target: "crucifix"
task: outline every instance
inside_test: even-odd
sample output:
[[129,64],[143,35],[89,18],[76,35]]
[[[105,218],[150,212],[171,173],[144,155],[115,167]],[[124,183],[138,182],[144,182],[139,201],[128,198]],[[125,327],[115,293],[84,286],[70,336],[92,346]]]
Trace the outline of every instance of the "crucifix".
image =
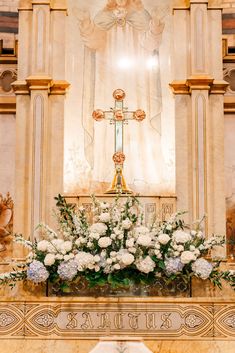
[[115,145],[114,150],[113,159],[115,166],[115,175],[112,182],[111,187],[105,192],[110,194],[117,193],[133,193],[127,186],[123,174],[123,166],[125,159],[124,149],[123,142],[124,124],[128,124],[128,120],[135,120],[139,122],[145,119],[146,115],[144,111],[138,108],[136,111],[128,111],[128,108],[124,107],[125,92],[121,89],[116,89],[113,93],[113,98],[115,99],[115,103],[114,108],[110,108],[110,111],[104,111],[100,109],[96,109],[93,113],[92,116],[94,120],[99,121],[106,119],[110,121],[110,124],[114,124],[115,140]]

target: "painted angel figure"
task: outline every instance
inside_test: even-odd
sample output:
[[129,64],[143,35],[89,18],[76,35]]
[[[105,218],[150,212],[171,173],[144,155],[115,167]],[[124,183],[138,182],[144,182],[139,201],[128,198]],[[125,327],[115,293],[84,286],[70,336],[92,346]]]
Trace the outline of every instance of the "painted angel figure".
[[125,166],[125,177],[130,185],[161,184],[163,179],[164,161],[161,148],[161,117],[162,101],[160,75],[159,52],[164,24],[157,11],[150,14],[145,8],[141,0],[109,0],[103,9],[97,12],[92,20],[87,10],[81,10],[77,11],[80,34],[84,44],[84,63],[82,120],[85,134],[85,156],[91,167],[93,180],[100,182],[108,182],[112,179],[113,167],[112,162],[113,130],[106,121],[95,125],[90,115],[95,108],[107,109],[111,103],[112,93],[115,89],[120,88],[126,92],[127,100],[126,104],[130,110],[142,109],[146,111],[147,120],[141,124],[132,124],[125,128],[124,149],[127,162]]

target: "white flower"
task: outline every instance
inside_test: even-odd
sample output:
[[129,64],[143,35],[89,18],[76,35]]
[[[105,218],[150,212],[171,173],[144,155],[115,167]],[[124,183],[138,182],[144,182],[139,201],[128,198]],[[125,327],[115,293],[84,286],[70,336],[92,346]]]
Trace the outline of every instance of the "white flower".
[[127,230],[130,229],[130,228],[132,224],[132,223],[128,217],[127,219],[123,220],[122,223],[122,228]]
[[159,243],[164,245],[168,243],[170,239],[169,235],[165,233],[161,233],[163,234],[159,234],[158,239],[158,241]]
[[103,212],[105,213],[101,213],[99,217],[99,220],[102,222],[106,223],[110,221],[110,214],[107,212]]
[[166,227],[166,230],[170,230],[168,231],[172,230],[172,227],[169,223]]
[[55,259],[61,260],[65,257],[63,255],[58,253],[58,254],[55,255]]
[[133,247],[134,245],[134,238],[129,238],[131,239],[127,239],[126,242],[126,247]]
[[149,257],[151,256],[147,256],[146,258],[139,260],[136,262],[136,266],[139,271],[147,274],[148,273],[154,270],[155,266],[155,262]]
[[152,238],[148,235],[142,234],[144,235],[140,235],[137,240],[137,243],[142,246],[148,247],[151,246],[152,240]]
[[116,251],[111,251],[110,254],[111,257],[116,257],[117,253]]
[[135,233],[137,236],[140,235],[144,235],[149,233],[149,229],[147,227],[143,226],[140,226],[135,228]]
[[112,264],[113,260],[110,258],[109,257],[106,261],[107,264]]
[[41,240],[43,241],[39,241],[37,245],[37,250],[44,252],[47,251],[48,246],[50,243],[46,240]]
[[97,262],[101,261],[100,260],[100,256],[99,255],[95,255],[94,257],[94,261]]
[[113,267],[113,269],[118,270],[122,267],[118,264],[115,264]]
[[102,248],[106,248],[111,245],[112,241],[109,237],[101,237],[98,241],[98,245]]
[[160,246],[159,242],[156,242],[154,246],[156,249],[160,249]]
[[44,262],[45,266],[50,266],[54,264],[55,262],[55,255],[53,254],[47,254],[45,257]]
[[100,237],[99,233],[97,233],[91,232],[89,235],[89,237],[92,239],[96,239],[97,241]]
[[191,262],[192,260],[193,262],[196,258],[193,252],[189,251],[185,251],[181,253],[180,259],[183,264],[187,264]]
[[121,259],[120,260],[123,265],[127,266],[133,263],[135,259],[133,255],[128,252],[126,252],[121,255]]
[[82,271],[88,268],[92,269],[94,266],[95,261],[94,260],[94,256],[92,254],[82,251],[81,251],[76,254],[75,259],[78,265],[78,267],[77,265],[78,271]]
[[129,250],[128,251],[131,253],[135,254],[137,250],[135,247],[131,247],[127,249]]
[[178,231],[173,232],[173,236],[172,237],[173,241],[175,241],[177,243],[183,243],[183,244],[191,240],[192,239],[190,234],[185,232],[181,230],[176,230]]
[[63,245],[62,244],[62,248],[66,253],[71,251],[72,249],[72,242],[70,241],[65,241]]
[[121,233],[116,237],[120,240],[122,240],[124,238],[124,234],[122,233]]
[[93,223],[95,224],[91,225],[90,230],[90,232],[97,233],[101,235],[105,234],[107,230],[107,226],[103,223]]
[[108,209],[109,207],[109,203],[105,202],[101,202],[100,204],[100,208],[104,210],[104,209]]
[[205,279],[209,278],[210,275],[213,269],[213,265],[206,260],[202,258],[198,259],[192,264],[192,269],[198,277],[199,277],[205,280]]
[[116,235],[116,234],[112,233],[110,236],[110,238],[114,240],[114,238],[115,240],[117,236]]
[[[177,247],[177,251],[180,252],[184,251],[184,246],[182,245],[178,245]],[[190,247],[190,251],[193,251],[191,249],[191,245]]]

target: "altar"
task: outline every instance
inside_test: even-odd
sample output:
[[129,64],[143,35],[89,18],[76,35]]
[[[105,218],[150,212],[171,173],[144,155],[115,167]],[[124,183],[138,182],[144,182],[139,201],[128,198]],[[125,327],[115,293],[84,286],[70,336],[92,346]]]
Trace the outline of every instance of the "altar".
[[[223,80],[221,22],[222,0],[101,0],[19,0],[18,68],[16,81],[12,84],[16,101],[15,138],[14,194],[11,200],[11,219],[7,225],[0,213],[1,232],[10,239],[1,238],[0,285],[0,335],[2,344],[7,353],[23,353],[34,350],[39,353],[107,353],[178,353],[186,352],[233,353],[235,345],[234,264],[229,261],[222,237],[226,232],[224,145],[224,96],[228,83]],[[17,236],[14,243],[9,232],[12,227]],[[0,208],[6,212],[10,206],[5,202]],[[5,286],[9,278],[13,283],[12,288]]]

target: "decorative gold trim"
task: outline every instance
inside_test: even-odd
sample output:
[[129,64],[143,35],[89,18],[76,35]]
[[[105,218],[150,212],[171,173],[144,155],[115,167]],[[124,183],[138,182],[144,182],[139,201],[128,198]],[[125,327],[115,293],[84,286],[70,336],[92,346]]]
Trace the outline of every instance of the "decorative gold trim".
[[219,339],[226,341],[235,341],[234,322],[234,299],[200,298],[141,298],[137,297],[123,298],[88,298],[33,298],[27,297],[20,300],[10,299],[0,301],[0,312],[2,317],[0,335],[1,339],[15,340],[20,339],[43,340],[47,339],[64,340],[73,339],[85,340],[98,339],[104,336],[108,336],[129,337],[141,337],[145,340],[188,340],[197,341]]
[[13,88],[16,95],[28,95],[29,93],[29,89],[26,81],[24,80],[18,80],[16,81],[11,84]]
[[52,78],[48,76],[30,76],[26,79],[27,85],[28,83],[29,90],[48,90],[49,92],[52,82]]
[[235,96],[225,96],[224,99],[224,113],[227,114],[235,114]]
[[169,85],[171,88],[173,93],[176,94],[189,94],[189,88],[186,83],[186,80],[178,81],[179,80],[176,80],[172,81]]
[[16,112],[16,97],[14,96],[0,96],[0,114],[15,114]]
[[70,85],[67,81],[63,80],[59,80],[55,81],[52,81],[52,84],[50,88],[50,94],[53,95],[63,95],[65,94],[67,89]]
[[210,94],[225,94],[227,88],[229,84],[225,81],[224,80],[218,81],[209,76],[194,76],[190,77],[186,80],[178,80],[172,81],[169,85],[171,88],[173,93],[176,94],[191,94],[192,90],[208,90]]

